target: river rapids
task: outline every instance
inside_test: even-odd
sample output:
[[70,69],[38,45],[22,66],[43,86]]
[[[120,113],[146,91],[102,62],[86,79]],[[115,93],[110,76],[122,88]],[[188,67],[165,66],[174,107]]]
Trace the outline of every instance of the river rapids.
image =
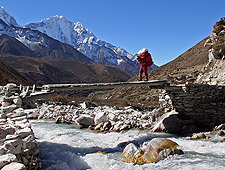
[[[204,139],[190,140],[186,137],[179,137],[171,134],[163,133],[152,133],[146,130],[138,130],[134,129],[122,132],[100,133],[87,129],[78,129],[72,124],[66,125],[60,124],[56,124],[49,120],[30,120],[35,135],[39,143],[40,155],[42,162],[42,170],[81,170],[85,169],[102,170],[142,170],[146,169],[165,170],[165,169],[176,170],[180,169],[185,170],[206,170],[204,169],[213,170],[225,170],[225,142],[220,142],[222,138],[215,133],[217,132],[207,132],[211,136],[209,140]],[[185,154],[181,155],[173,155],[157,163],[146,164],[142,165],[134,165],[131,163],[125,163],[123,159],[122,152],[126,144],[132,142],[140,146],[145,145],[145,143],[156,137],[161,137],[173,140],[174,141],[179,144],[179,148],[183,150]]]

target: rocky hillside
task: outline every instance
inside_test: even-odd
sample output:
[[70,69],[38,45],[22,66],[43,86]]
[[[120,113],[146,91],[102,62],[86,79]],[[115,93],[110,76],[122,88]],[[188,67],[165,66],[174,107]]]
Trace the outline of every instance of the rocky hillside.
[[205,43],[205,46],[209,48],[209,59],[208,63],[204,66],[201,72],[196,81],[196,83],[205,83],[213,85],[225,85],[225,18],[221,18],[221,20],[215,24],[214,29]]

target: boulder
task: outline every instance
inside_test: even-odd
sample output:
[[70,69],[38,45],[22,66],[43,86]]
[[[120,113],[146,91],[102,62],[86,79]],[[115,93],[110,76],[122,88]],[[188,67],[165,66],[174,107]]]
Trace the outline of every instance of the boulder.
[[113,113],[109,113],[108,116],[109,120],[114,121],[118,121],[117,116]]
[[126,124],[125,124],[120,127],[120,131],[126,130],[131,129],[129,128],[131,127]]
[[181,155],[179,154],[184,154],[184,152],[180,149],[167,149],[163,150],[159,153],[155,162],[159,162],[160,160],[164,160],[166,158],[170,155],[175,155],[176,154]]
[[136,148],[138,147],[132,143],[131,143],[127,145],[124,149],[122,154],[125,160],[125,162],[129,163],[138,164],[142,164],[143,162],[143,160],[141,156],[142,156],[140,149]]
[[[125,162],[129,163],[138,164],[154,163],[157,159],[158,154],[162,151],[168,149],[176,149],[178,145],[177,143],[168,139],[160,138],[155,138],[148,142],[146,146],[141,148],[142,149],[138,149],[137,146],[132,143],[128,144],[123,151],[123,157],[125,158]],[[177,151],[177,150],[175,151],[171,151],[171,152],[167,151],[166,153],[168,152],[168,154],[176,153],[180,153],[182,151]],[[162,157],[166,155],[163,151],[162,156]]]
[[1,170],[26,170],[25,164],[24,166],[22,163],[15,162],[13,162],[3,167]]
[[17,160],[17,159],[15,155],[13,154],[12,154],[8,153],[10,154],[1,155],[0,158],[0,169],[6,165],[12,162],[18,161]]
[[94,119],[91,117],[87,115],[83,115],[81,116],[74,121],[80,126],[85,128],[89,127],[89,126],[94,124]]
[[189,130],[185,128],[189,125],[188,121],[181,120],[177,117],[178,113],[174,110],[170,112],[165,114],[161,119],[154,127],[152,130],[152,132],[164,132],[178,134],[187,133],[188,131]]
[[22,140],[20,138],[16,138],[18,139],[7,140],[3,143],[7,146],[10,145],[15,147],[22,143]]
[[124,123],[120,121],[116,123],[113,128],[114,131],[119,132],[121,127],[123,124]]
[[[13,111],[10,118],[19,117],[27,115],[24,111],[24,109],[23,108],[19,108],[15,110],[13,110]],[[8,115],[8,114],[7,113],[7,115]]]
[[94,119],[95,125],[96,125],[102,122],[107,122],[108,120],[107,114],[105,112],[101,112],[97,114],[96,114]]
[[23,128],[25,129],[18,130],[16,133],[22,137],[20,138],[24,138],[30,135],[33,135],[33,132],[31,128]]
[[155,138],[153,139],[149,142],[148,143],[145,149],[145,151],[142,157],[143,157],[144,162],[148,163],[152,163],[156,161],[158,155],[162,150],[169,149],[176,149],[178,145],[177,143],[171,140],[162,138]]

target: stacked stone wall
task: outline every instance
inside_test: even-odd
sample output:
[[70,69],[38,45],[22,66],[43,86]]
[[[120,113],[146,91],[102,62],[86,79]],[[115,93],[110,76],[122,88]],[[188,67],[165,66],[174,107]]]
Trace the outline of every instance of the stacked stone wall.
[[204,128],[208,129],[225,122],[225,86],[221,86],[202,84],[187,84],[182,86],[170,86],[166,87],[160,98],[161,103],[166,106],[176,110],[179,114],[179,118],[185,120],[194,120],[195,124],[200,128]]
[[1,89],[0,94],[0,169],[4,170],[15,169],[19,170],[32,169],[38,169],[40,166],[39,153],[38,144],[35,138],[31,125],[27,119],[27,116],[22,107],[21,109],[22,101],[21,97],[18,93],[19,90],[16,85],[12,84],[8,84],[8,85]]

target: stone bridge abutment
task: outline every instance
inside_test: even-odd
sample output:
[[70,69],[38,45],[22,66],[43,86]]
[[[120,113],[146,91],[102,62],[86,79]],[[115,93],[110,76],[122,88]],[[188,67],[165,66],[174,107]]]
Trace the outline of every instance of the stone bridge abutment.
[[186,85],[172,86],[167,86],[161,90],[159,101],[162,107],[169,107],[176,110],[178,113],[178,117],[183,120],[193,120],[196,126],[200,129],[210,129],[220,124],[225,122],[225,86],[210,85],[204,84],[184,84]]

